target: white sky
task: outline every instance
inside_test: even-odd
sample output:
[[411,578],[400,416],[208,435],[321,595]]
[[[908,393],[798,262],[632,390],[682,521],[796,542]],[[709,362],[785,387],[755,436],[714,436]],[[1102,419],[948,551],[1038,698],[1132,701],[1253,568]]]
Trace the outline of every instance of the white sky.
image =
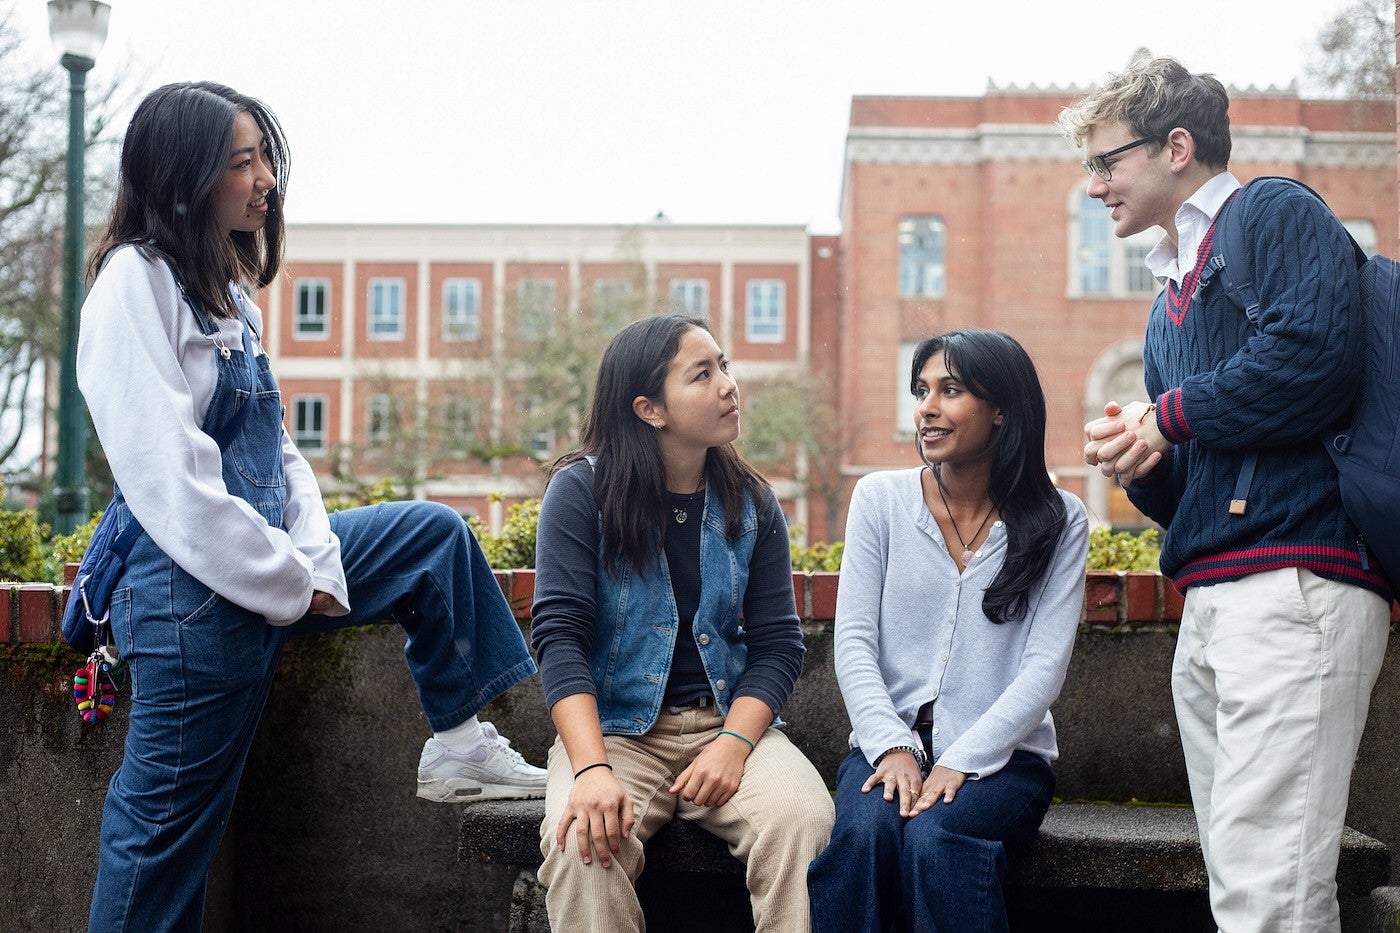
[[[1138,46],[1178,57],[1193,71],[1212,71],[1230,87],[1284,87],[1301,77],[1320,27],[1349,1],[1191,0],[1149,4],[1134,0],[688,0],[232,0],[112,0],[111,31],[93,78],[101,82],[124,68],[137,96],[167,81],[212,79],[266,100],[284,124],[294,156],[287,217],[293,221],[404,222],[639,222],[662,210],[675,222],[804,222],[821,231],[834,229],[851,95],[981,95],[988,85],[1085,86],[1122,67]],[[42,0],[12,0],[35,61],[54,60]]]

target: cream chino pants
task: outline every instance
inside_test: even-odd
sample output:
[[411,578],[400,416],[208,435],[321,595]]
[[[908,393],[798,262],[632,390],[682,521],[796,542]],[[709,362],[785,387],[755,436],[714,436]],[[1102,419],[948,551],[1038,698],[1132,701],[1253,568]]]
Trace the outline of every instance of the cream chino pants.
[[552,930],[615,933],[646,928],[634,885],[644,866],[644,842],[674,817],[694,821],[725,841],[733,855],[745,863],[756,933],[802,933],[811,929],[806,875],[809,863],[826,846],[835,816],[830,793],[813,765],[778,729],[768,728],[748,758],[740,785],[732,799],[719,808],[698,806],[668,792],[675,778],[718,733],[724,720],[713,707],[672,714],[663,712],[652,730],[643,736],[604,736],[612,772],[631,796],[636,824],[609,868],[581,862],[572,830],[567,836],[563,852],[555,847],[556,830],[573,784],[573,771],[561,741],[557,739],[549,754],[545,817],[541,827],[541,849],[544,859],[538,878],[548,887],[546,905]]
[[1214,920],[1223,933],[1317,933],[1340,930],[1335,880],[1352,770],[1389,634],[1389,607],[1381,597],[1362,588],[1326,580],[1299,568],[1286,568],[1187,591],[1173,669],[1173,694],[1209,883]]

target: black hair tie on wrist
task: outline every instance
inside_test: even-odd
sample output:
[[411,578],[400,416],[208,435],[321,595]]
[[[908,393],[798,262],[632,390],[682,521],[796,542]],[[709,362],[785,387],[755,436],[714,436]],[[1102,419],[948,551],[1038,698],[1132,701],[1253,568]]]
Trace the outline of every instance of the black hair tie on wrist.
[[603,767],[613,770],[611,765],[607,762],[599,762],[586,766],[574,773],[575,780],[584,773],[594,768]]

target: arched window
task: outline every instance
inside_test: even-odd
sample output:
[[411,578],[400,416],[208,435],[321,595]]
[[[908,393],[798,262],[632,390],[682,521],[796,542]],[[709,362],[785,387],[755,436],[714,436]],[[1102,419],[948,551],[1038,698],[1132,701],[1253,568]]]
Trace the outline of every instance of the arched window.
[[1156,226],[1122,239],[1114,235],[1110,214],[1099,201],[1088,196],[1086,187],[1078,187],[1071,202],[1069,235],[1066,240],[1070,245],[1068,284],[1071,297],[1146,297],[1155,294],[1158,287],[1154,278],[1144,264],[1144,258],[1164,233]]

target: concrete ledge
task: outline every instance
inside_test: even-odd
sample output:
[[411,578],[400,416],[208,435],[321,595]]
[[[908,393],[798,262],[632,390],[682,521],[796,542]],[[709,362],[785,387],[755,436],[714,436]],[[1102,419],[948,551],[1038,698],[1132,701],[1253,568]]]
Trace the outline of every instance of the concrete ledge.
[[[1203,891],[1208,887],[1191,808],[1068,803],[1052,806],[1036,840],[1013,860],[1007,883],[1012,887],[1160,891]],[[540,862],[539,828],[545,814],[542,800],[485,802],[464,806],[459,826],[459,860],[535,869]],[[675,820],[648,842],[648,871],[742,875],[742,866],[718,839],[692,824]],[[1344,832],[1338,878],[1339,896],[1367,896],[1388,879],[1390,856],[1385,844],[1349,828]]]
[[1370,897],[1372,911],[1370,933],[1397,933],[1400,929],[1400,886],[1387,886],[1374,889]]

